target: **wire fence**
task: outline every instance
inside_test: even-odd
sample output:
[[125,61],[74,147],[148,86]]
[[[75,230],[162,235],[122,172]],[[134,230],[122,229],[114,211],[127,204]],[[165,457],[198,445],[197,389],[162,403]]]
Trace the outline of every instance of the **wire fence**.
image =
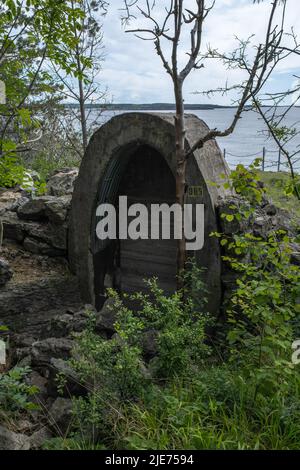
[[[249,167],[258,157],[261,161],[261,171],[271,171],[284,172],[289,170],[289,166],[287,162],[286,157],[282,154],[281,150],[269,150],[263,147],[262,151],[250,154],[244,155],[241,154],[237,155],[230,152],[224,148],[223,153],[226,160],[230,167],[235,167],[239,164],[243,164],[245,167]],[[295,172],[300,172],[300,156],[292,160],[293,168]]]

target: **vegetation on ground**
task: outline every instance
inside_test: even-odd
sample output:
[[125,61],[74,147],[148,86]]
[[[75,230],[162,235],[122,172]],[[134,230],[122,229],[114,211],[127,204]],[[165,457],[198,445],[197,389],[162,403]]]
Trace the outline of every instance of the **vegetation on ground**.
[[292,194],[285,189],[289,187],[290,177],[289,173],[281,172],[260,171],[259,174],[261,180],[264,184],[266,189],[266,194],[273,202],[277,207],[284,209],[294,216],[299,219],[300,217],[300,205],[298,199]]
[[[300,366],[292,362],[292,341],[299,338],[300,268],[291,263],[291,244],[296,241],[282,230],[270,232],[265,238],[242,232],[230,237],[216,232],[223,250],[223,259],[237,275],[235,289],[223,310],[223,318],[216,319],[207,313],[203,273],[192,261],[182,276],[178,291],[172,295],[165,295],[156,279],[148,280],[148,293],[136,293],[130,299],[110,289],[116,332],[109,340],[95,333],[95,319],[91,314],[88,328],[76,337],[76,347],[70,364],[86,388],[86,396],[73,398],[73,421],[69,435],[49,441],[44,447],[51,449],[298,449],[300,437]],[[50,0],[2,1],[0,8],[0,49],[1,79],[6,85],[6,102],[0,104],[0,187],[22,186],[44,192],[46,178],[62,166],[78,166],[87,141],[85,106],[95,85],[93,74],[98,57],[91,57],[95,42],[101,44],[101,29],[94,13],[105,10],[107,2],[86,0],[59,2]],[[241,197],[241,204],[232,206],[230,214],[222,214],[228,223],[251,219],[264,194],[259,178],[265,183],[266,193],[279,206],[299,217],[299,177],[293,173],[292,157],[284,151],[288,140],[297,135],[297,130],[287,128],[264,114],[258,95],[269,68],[273,69],[282,58],[299,52],[298,41],[289,52],[280,47],[281,38],[295,39],[293,31],[289,34],[272,28],[273,14],[284,2],[271,1],[271,19],[265,44],[255,47],[256,59],[250,64],[247,54],[252,39],[239,42],[231,57],[210,49],[203,56],[223,61],[230,69],[241,68],[250,75],[246,81],[229,88],[241,93],[233,124],[225,131],[212,130],[195,145],[200,148],[213,137],[227,135],[232,132],[248,102],[260,113],[273,137],[291,165],[291,173],[257,173],[254,165],[248,170],[239,164],[228,183]],[[192,36],[188,64],[179,77],[176,60],[181,28],[177,20],[172,70],[165,61],[164,65],[177,87],[177,124],[179,168],[187,159],[184,142],[184,110],[182,83],[192,70],[202,68],[197,59],[200,51],[202,24],[207,15],[199,2],[200,11],[186,20],[186,24],[198,23],[198,41]],[[5,423],[18,419],[36,406],[30,400],[37,390],[25,383],[29,368],[15,368],[0,375],[0,420]],[[62,106],[62,99],[75,82],[79,88],[81,130],[73,125],[72,114],[75,109]],[[162,32],[156,27],[153,32],[158,54],[163,58],[159,45]],[[185,170],[179,182],[182,202],[185,189]],[[294,89],[283,92],[282,97],[299,93],[299,84]],[[183,10],[174,9],[169,15],[183,18]],[[129,300],[139,307],[133,311],[128,305]],[[48,66],[50,62],[55,69],[55,79]],[[227,86],[214,91],[229,92]],[[124,1],[128,8],[137,4]],[[279,108],[276,101],[271,110]],[[91,15],[86,17],[87,5]]]
[[[300,434],[300,367],[292,362],[292,342],[299,336],[300,318],[300,269],[290,262],[290,238],[281,230],[262,238],[245,233],[230,236],[216,233],[224,250],[224,259],[238,275],[235,289],[226,305],[223,319],[212,318],[206,311],[206,293],[202,280],[203,274],[192,261],[185,272],[182,291],[166,296],[159,287],[157,280],[148,281],[149,294],[137,293],[129,298],[110,290],[112,312],[116,317],[116,333],[111,339],[103,338],[94,332],[94,320],[91,314],[88,329],[78,336],[71,365],[87,388],[87,396],[74,399],[72,431],[67,437],[49,442],[45,447],[71,449],[77,448],[142,449],[157,449],[161,450],[186,449],[298,449]],[[228,222],[239,222],[252,217],[264,194],[255,165],[249,171],[240,165],[232,174],[230,184],[241,196],[240,205],[232,207],[230,215],[223,213]],[[150,335],[153,353],[147,354],[145,342]],[[128,300],[140,306],[133,312],[128,306]]]

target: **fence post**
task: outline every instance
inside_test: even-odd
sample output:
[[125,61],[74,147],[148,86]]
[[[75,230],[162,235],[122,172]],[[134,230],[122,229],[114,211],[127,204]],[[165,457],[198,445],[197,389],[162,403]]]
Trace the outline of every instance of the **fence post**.
[[265,147],[263,147],[263,151],[262,164],[262,171],[266,170],[265,169],[265,161],[266,151]]
[[279,149],[278,158],[278,160],[277,171],[280,172],[281,158],[281,149]]
[[226,151],[225,147],[223,152],[224,156],[224,159],[226,159]]

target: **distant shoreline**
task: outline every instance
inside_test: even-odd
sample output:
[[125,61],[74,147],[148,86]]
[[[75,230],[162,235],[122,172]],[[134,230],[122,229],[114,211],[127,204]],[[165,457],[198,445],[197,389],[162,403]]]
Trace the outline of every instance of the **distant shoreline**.
[[[130,104],[131,103],[118,103],[114,104],[106,104],[102,105],[94,104],[86,104],[86,109],[101,109],[105,111],[175,111],[176,109],[175,104],[171,103]],[[190,104],[186,103],[185,106],[185,111],[209,110],[222,109],[235,109],[237,106],[229,106],[213,104]],[[77,108],[80,106],[75,103],[65,103],[64,106],[71,108]],[[284,108],[287,106],[278,106]],[[295,106],[295,108],[299,108],[299,106]]]
[[[117,104],[106,104],[102,106],[95,104],[87,104],[85,108],[92,109],[100,109],[111,111],[119,111],[123,110],[130,111],[130,110],[135,111],[142,110],[147,111],[156,110],[165,110],[175,111],[175,104],[169,103],[162,103],[140,104],[134,104],[124,103],[120,104],[116,103]],[[235,108],[231,106],[213,105],[207,104],[185,104],[185,111],[192,110],[203,110],[224,109]],[[71,108],[76,108],[79,106],[74,103],[65,103],[65,106]]]

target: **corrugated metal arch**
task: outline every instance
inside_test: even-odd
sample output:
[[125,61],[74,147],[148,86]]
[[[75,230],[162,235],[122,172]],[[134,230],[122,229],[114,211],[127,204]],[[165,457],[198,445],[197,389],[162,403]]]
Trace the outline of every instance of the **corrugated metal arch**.
[[[134,146],[130,146],[130,148],[124,148],[115,154],[108,163],[99,191],[97,199],[96,207],[102,204],[108,203],[115,206],[116,201],[121,180],[125,170],[134,150],[143,144],[136,144]],[[100,240],[96,234],[96,226],[97,220],[94,214],[92,226],[92,253],[94,254],[102,251],[110,244],[111,240]]]

